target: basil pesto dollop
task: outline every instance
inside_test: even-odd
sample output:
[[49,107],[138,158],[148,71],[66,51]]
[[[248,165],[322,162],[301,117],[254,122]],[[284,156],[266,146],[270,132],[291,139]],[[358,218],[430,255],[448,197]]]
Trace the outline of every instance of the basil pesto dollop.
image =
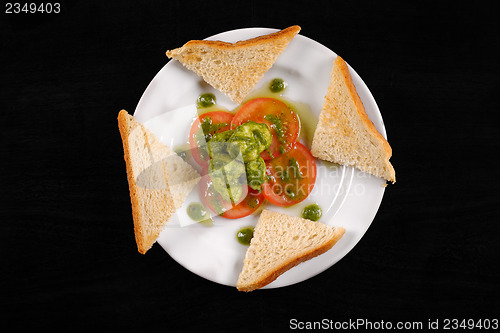
[[312,204],[305,207],[302,212],[302,217],[313,221],[317,221],[321,218],[322,214],[322,211],[318,204]]
[[272,80],[269,85],[269,90],[273,93],[277,93],[281,92],[285,89],[287,85],[285,81],[284,80],[279,78],[276,78]]
[[239,243],[243,245],[250,245],[251,240],[253,237],[254,231],[254,227],[246,227],[239,229],[236,236]]
[[259,190],[266,180],[266,170],[265,161],[260,156],[255,160],[250,161],[245,164],[246,168],[246,172],[247,182],[250,187],[255,190]]
[[259,189],[266,179],[266,166],[264,161],[259,154],[270,147],[272,140],[272,135],[267,125],[251,121],[240,125],[234,129],[215,134],[210,139],[207,144],[209,154],[211,158],[210,163],[210,174],[215,190],[226,200],[235,203],[243,193],[244,188],[243,185],[248,185],[255,190]]
[[212,156],[209,168],[210,176],[215,190],[220,193],[223,199],[230,202],[235,203],[242,197],[245,183],[244,174],[245,176],[245,164],[240,160],[231,158],[229,154],[219,153]]
[[239,125],[233,132],[227,141],[237,145],[231,147],[230,153],[232,157],[236,157],[240,152],[244,162],[255,160],[261,155],[259,154],[271,146],[272,139],[272,135],[267,125],[253,121],[249,121],[249,122]]
[[200,108],[207,108],[216,104],[216,98],[214,94],[210,93],[205,93],[201,95],[200,95],[197,100],[197,107]]
[[208,218],[208,213],[204,206],[200,203],[194,202],[187,207],[187,213],[190,218],[195,221],[202,221]]

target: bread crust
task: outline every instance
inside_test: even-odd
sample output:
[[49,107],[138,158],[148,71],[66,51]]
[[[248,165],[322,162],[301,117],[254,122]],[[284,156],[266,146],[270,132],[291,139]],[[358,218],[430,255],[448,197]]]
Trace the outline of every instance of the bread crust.
[[192,40],[184,44],[182,47],[167,51],[166,52],[167,57],[172,58],[177,54],[179,54],[183,49],[191,47],[200,45],[205,46],[210,46],[215,48],[226,49],[243,49],[254,45],[258,45],[264,42],[273,40],[278,39],[285,36],[292,38],[301,31],[301,26],[295,25],[285,29],[269,34],[256,37],[247,40],[243,40],[233,43],[221,41],[201,40]]
[[131,201],[133,219],[134,223],[134,234],[136,239],[136,243],[138,247],[138,251],[143,255],[147,250],[144,245],[141,235],[142,235],[142,229],[138,223],[135,222],[139,220],[139,214],[138,209],[139,205],[137,191],[137,187],[133,176],[132,163],[130,157],[130,149],[128,140],[129,130],[129,126],[127,117],[128,113],[124,110],[120,110],[118,117],[118,124],[119,130],[122,140],[124,152],[124,158],[126,166],[126,171]]
[[[159,234],[161,228],[157,227],[155,233],[148,233],[144,228],[144,216],[145,212],[141,209],[142,207],[139,199],[140,195],[145,195],[145,193],[139,193],[140,190],[147,191],[149,189],[141,189],[138,187],[133,168],[132,153],[128,139],[131,133],[140,126],[139,122],[135,124],[130,121],[130,115],[124,110],[120,110],[118,117],[118,125],[123,145],[127,176],[131,201],[135,237],[139,253],[144,254],[151,248]],[[158,194],[163,198],[161,204],[161,208],[167,219],[174,213],[173,198],[167,187]],[[164,178],[166,179],[165,165],[161,163]],[[147,135],[143,134],[149,148],[150,144],[147,141]]]
[[243,268],[236,284],[237,290],[247,292],[264,287],[276,279],[286,271],[331,249],[335,244],[345,234],[345,229],[341,227],[332,228],[319,222],[315,222],[298,217],[290,216],[286,214],[264,209],[261,214],[249,247],[245,256]]
[[166,52],[167,57],[177,60],[185,67],[198,75],[207,83],[227,96],[235,102],[240,104],[274,63],[290,42],[300,30],[300,26],[294,26],[269,34],[233,43],[219,41],[197,40],[189,41],[181,47]]
[[392,156],[392,148],[384,137],[378,131],[373,123],[369,118],[366,112],[363,104],[358,94],[354,84],[347,65],[345,61],[338,55],[334,62],[340,70],[344,78],[344,80],[354,101],[356,106],[356,110],[358,115],[366,126],[366,127],[370,132],[380,143],[382,145],[385,152],[389,157]]

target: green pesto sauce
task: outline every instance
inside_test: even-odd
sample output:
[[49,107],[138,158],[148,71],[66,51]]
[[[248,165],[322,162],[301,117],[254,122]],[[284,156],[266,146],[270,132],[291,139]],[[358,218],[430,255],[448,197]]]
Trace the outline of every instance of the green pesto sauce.
[[284,143],[285,141],[284,135],[285,137],[282,121],[282,119],[271,114],[269,114],[264,116],[264,118],[272,123],[271,128],[273,128],[275,131],[277,135],[278,140],[280,143]]
[[197,107],[200,108],[207,108],[212,106],[215,105],[216,101],[216,98],[214,94],[210,93],[207,93],[200,95],[197,100]]
[[286,196],[287,196],[291,199],[295,199],[298,195],[298,194],[295,188],[290,186],[286,186],[285,188],[285,192]]
[[236,236],[239,243],[243,245],[249,245],[254,233],[254,227],[244,227],[238,231]]
[[276,78],[272,80],[269,85],[269,90],[273,93],[277,93],[281,92],[285,89],[287,85],[285,81],[283,79],[279,78]]
[[201,128],[203,132],[205,142],[207,142],[214,136],[217,131],[224,127],[228,126],[228,123],[223,123],[213,124],[211,117],[205,117],[202,121],[200,125]]
[[201,203],[193,202],[187,208],[187,213],[190,218],[195,221],[199,222],[205,220],[209,217],[206,209]]
[[305,207],[302,212],[302,216],[304,219],[308,219],[313,221],[317,221],[321,218],[322,214],[322,211],[318,204],[312,204]]
[[214,189],[221,195],[224,200],[229,201],[233,203],[237,202],[243,193],[244,185],[243,187],[244,182],[241,178],[245,173],[245,165],[241,160],[233,159],[227,154],[219,153],[220,154],[213,155],[210,161],[209,170],[210,176]]
[[288,167],[284,167],[280,165],[274,165],[276,170],[277,170],[276,175],[276,176],[280,178],[281,181],[286,182],[284,181],[289,182],[292,180],[294,181],[303,179],[303,174],[298,163],[294,157],[292,157],[288,162]]
[[267,125],[253,121],[249,121],[236,127],[228,140],[228,142],[236,144],[238,149],[229,151],[230,155],[234,158],[241,152],[241,154],[245,163],[250,161],[255,160],[259,157],[261,152],[268,148],[271,144],[272,140],[272,135]]
[[189,143],[185,143],[179,145],[174,148],[174,152],[183,159],[185,160],[191,156],[190,151],[191,149]]
[[256,196],[250,195],[248,199],[247,197],[246,204],[251,208],[257,209],[261,203],[261,200]]
[[266,168],[264,160],[260,157],[260,153],[270,147],[272,140],[272,135],[267,125],[252,121],[240,125],[234,129],[215,134],[207,141],[207,151],[211,157],[210,162],[210,176],[215,190],[227,201],[236,202],[242,193],[243,184],[248,184],[253,190],[259,190],[266,179]]
[[250,161],[245,164],[246,168],[246,172],[247,182],[250,187],[255,190],[259,190],[266,180],[266,166],[264,160],[260,156],[255,160]]
[[299,180],[303,179],[303,175],[299,165],[295,158],[293,156],[289,161],[289,168],[292,173],[293,171],[293,175],[292,175],[294,179],[299,179]]
[[[269,155],[271,158],[272,159],[276,158],[275,157],[269,148],[267,148],[266,151]],[[282,147],[281,145],[280,148]],[[280,151],[281,153],[281,150]]]

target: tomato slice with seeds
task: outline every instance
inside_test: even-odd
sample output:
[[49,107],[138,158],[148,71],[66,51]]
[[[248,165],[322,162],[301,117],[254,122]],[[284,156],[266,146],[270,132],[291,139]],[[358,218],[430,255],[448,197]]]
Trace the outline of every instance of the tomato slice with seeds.
[[199,116],[192,124],[189,136],[189,141],[193,159],[201,166],[205,166],[210,158],[206,149],[206,143],[213,135],[230,129],[232,120],[234,116],[233,114],[225,111],[214,111],[206,113]]
[[315,160],[311,153],[303,144],[296,142],[290,150],[278,157],[266,162],[266,172],[269,179],[262,187],[264,197],[271,203],[278,206],[289,206],[300,202],[307,198],[314,186],[316,178],[316,165]]
[[237,111],[232,121],[232,129],[240,125],[249,121],[254,121],[260,123],[265,123],[270,129],[273,136],[271,145],[269,149],[261,153],[261,157],[265,160],[269,160],[275,158],[291,149],[293,145],[297,140],[300,130],[300,123],[296,113],[288,105],[281,101],[273,98],[264,97],[254,99],[247,102]]
[[254,190],[247,186],[249,190],[243,200],[235,205],[229,201],[223,199],[222,197],[214,188],[206,167],[202,171],[202,177],[199,183],[199,188],[204,205],[216,214],[224,218],[233,219],[241,218],[249,215],[255,212],[265,200],[262,191]]

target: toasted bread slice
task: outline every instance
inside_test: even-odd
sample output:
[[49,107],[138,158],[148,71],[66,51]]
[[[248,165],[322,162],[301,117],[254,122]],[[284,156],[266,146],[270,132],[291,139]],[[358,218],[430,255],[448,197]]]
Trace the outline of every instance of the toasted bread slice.
[[187,42],[184,46],[165,52],[168,57],[179,61],[187,68],[203,78],[206,82],[226,95],[237,103],[241,103],[261,78],[272,66],[278,57],[285,49],[289,43],[300,30],[300,26],[292,26],[281,31],[234,43],[230,43],[219,41],[195,40]]
[[345,234],[345,229],[341,227],[333,228],[319,222],[315,222],[297,217],[292,217],[282,213],[269,211],[264,209],[254,230],[254,235],[245,256],[243,268],[239,276],[236,286],[239,291],[251,291],[265,286],[273,281],[286,271],[297,265],[329,250]]
[[317,158],[344,165],[356,167],[360,170],[395,183],[395,171],[389,160],[392,155],[392,150],[388,142],[377,130],[366,114],[363,104],[354,85],[347,65],[339,55],[334,62],[332,70],[330,83],[319,118],[318,124],[313,137],[311,153]]
[[124,110],[118,114],[118,123],[123,145],[131,200],[134,225],[134,230],[138,251],[143,254],[152,247],[166,223],[177,209],[181,207],[184,200],[199,179],[199,175],[194,169],[167,146],[162,143],[147,129]]

